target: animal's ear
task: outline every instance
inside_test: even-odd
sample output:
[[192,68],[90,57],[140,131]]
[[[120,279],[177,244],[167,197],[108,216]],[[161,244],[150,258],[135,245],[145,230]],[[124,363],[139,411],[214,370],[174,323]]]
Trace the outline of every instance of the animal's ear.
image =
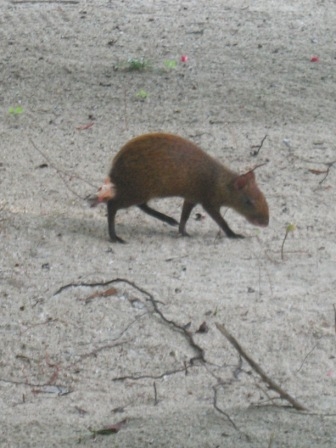
[[242,189],[248,184],[255,179],[255,176],[253,171],[248,171],[247,173],[237,176],[232,182],[233,188],[236,190],[240,190]]

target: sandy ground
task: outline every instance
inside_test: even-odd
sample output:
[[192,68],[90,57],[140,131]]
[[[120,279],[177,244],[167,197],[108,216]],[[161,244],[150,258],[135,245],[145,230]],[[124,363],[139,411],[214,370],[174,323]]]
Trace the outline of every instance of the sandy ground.
[[[336,447],[336,395],[335,292],[336,233],[335,188],[336,6],[333,0],[269,1],[265,0],[187,1],[16,1],[2,0],[0,8],[0,183],[1,187],[0,210],[1,265],[0,270],[0,447],[107,446],[128,447]],[[176,230],[132,208],[117,214],[117,231],[129,244],[115,246],[108,240],[105,207],[90,209],[84,198],[95,192],[108,171],[112,157],[130,137],[153,130],[171,131],[193,140],[230,167],[242,172],[262,162],[269,162],[257,171],[258,182],[269,202],[271,217],[268,229],[256,229],[231,210],[225,216],[231,227],[247,237],[239,241],[227,239],[207,215],[197,221],[198,208],[193,212],[188,228],[193,238],[179,238]],[[300,413],[268,387],[218,330],[215,323],[223,324],[272,379],[309,410]],[[179,219],[181,199],[159,200],[156,208]],[[117,433],[106,435],[89,432],[116,424]],[[285,242],[282,260],[281,248],[288,224],[296,225]],[[207,333],[196,332],[204,321],[208,327]],[[127,70],[130,65],[137,69],[142,61],[144,70]],[[188,55],[188,62],[180,62],[181,55]],[[257,156],[253,154],[267,135]]]

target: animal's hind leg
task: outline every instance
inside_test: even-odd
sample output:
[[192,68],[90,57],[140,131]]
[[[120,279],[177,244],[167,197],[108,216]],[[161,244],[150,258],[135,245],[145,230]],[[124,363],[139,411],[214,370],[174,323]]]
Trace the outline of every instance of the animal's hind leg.
[[179,227],[179,233],[184,236],[189,236],[185,229],[187,220],[190,216],[192,210],[195,206],[197,204],[185,200],[183,204],[180,222]]
[[115,230],[115,216],[119,208],[116,202],[112,199],[107,202],[108,222],[108,229],[110,238],[112,242],[126,243],[125,242],[125,241],[117,236]]
[[138,207],[144,212],[149,215],[169,224],[170,225],[174,226],[178,225],[178,223],[175,219],[168,216],[162,213],[161,213],[154,209],[150,207],[145,203],[138,205]]

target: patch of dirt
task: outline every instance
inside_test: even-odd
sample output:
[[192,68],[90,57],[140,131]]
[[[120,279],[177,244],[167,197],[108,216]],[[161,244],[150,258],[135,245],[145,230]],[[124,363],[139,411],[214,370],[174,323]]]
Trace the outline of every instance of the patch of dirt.
[[[334,0],[282,2],[236,0],[204,2],[142,1],[37,1],[4,0],[0,7],[0,96],[1,100],[0,145],[0,251],[0,398],[1,420],[0,445],[4,447],[85,446],[156,447],[335,447],[336,440],[335,264],[336,260],[335,209],[335,4]],[[231,168],[243,172],[257,164],[268,162],[255,173],[269,203],[271,218],[268,229],[256,229],[231,210],[225,215],[232,229],[247,236],[244,240],[227,240],[207,214],[199,221],[200,207],[195,208],[187,226],[192,238],[179,238],[176,230],[132,208],[117,213],[117,231],[129,244],[117,246],[108,241],[105,207],[90,209],[85,198],[95,192],[101,184],[118,149],[133,136],[162,129],[191,139]],[[309,411],[300,413],[273,393],[215,326],[222,323],[266,373]],[[158,210],[179,219],[181,199],[155,200]],[[281,248],[288,224],[294,225],[284,244],[283,258]],[[113,434],[94,433],[111,425]],[[208,331],[197,332],[203,323]]]

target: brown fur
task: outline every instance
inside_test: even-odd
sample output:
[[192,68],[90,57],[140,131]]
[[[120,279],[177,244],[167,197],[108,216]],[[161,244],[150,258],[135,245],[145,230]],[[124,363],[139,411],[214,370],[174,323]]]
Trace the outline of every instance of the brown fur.
[[149,207],[147,203],[150,199],[177,196],[184,198],[182,213],[179,228],[181,234],[186,235],[185,226],[193,207],[197,204],[201,204],[204,208],[229,237],[241,237],[233,232],[219,213],[221,205],[234,209],[252,223],[256,225],[267,226],[269,218],[268,206],[264,196],[256,184],[254,172],[250,171],[242,175],[235,173],[207,154],[193,143],[178,136],[161,133],[138,136],[122,147],[115,157],[106,184],[111,184],[111,195],[105,195],[99,200],[107,202],[110,238],[114,241],[123,241],[115,234],[114,223],[115,215],[119,209],[137,205],[145,212],[172,225],[178,225],[177,221]]

